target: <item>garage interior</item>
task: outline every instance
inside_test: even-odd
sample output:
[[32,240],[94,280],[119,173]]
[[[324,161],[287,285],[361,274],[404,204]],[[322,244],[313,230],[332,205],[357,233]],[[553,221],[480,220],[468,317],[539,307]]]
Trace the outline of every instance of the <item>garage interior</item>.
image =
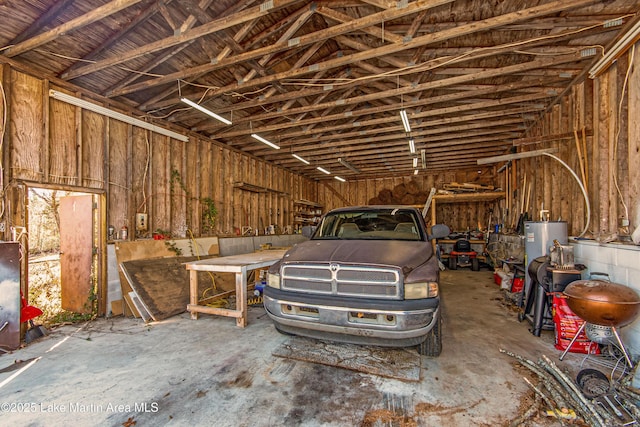
[[[614,408],[637,422],[640,404],[634,366],[640,355],[640,321],[613,324],[624,345],[608,340],[599,355],[559,351],[557,331],[544,313],[552,307],[537,273],[548,267],[535,258],[559,256],[558,268],[577,281],[596,278],[640,292],[640,84],[635,48],[640,40],[640,1],[304,0],[7,0],[0,2],[0,148],[0,228],[3,277],[0,284],[0,400],[3,418],[17,425],[146,425],[150,424],[215,425],[627,425]],[[281,354],[301,343],[276,332],[259,301],[263,265],[249,273],[249,289],[243,289],[227,272],[191,277],[185,265],[196,259],[261,254],[268,258],[306,239],[324,212],[352,205],[410,205],[422,210],[427,225],[446,224],[453,234],[438,243],[444,323],[442,356],[430,359],[407,349],[397,351],[307,342],[307,360]],[[63,192],[57,209],[62,307],[91,319],[44,328],[38,317],[20,319],[25,307],[38,306],[30,296],[30,264],[36,231],[32,191]],[[604,371],[610,383],[606,396],[626,397],[634,405],[596,404],[572,388],[584,406],[565,408],[526,361],[549,366],[544,355],[573,381],[586,368]],[[456,265],[452,247],[460,237],[470,240],[480,268]],[[539,240],[533,229],[564,224],[535,253],[526,244]],[[191,286],[216,307],[194,319]],[[339,356],[327,364],[329,346]],[[244,309],[223,306],[228,299]]]

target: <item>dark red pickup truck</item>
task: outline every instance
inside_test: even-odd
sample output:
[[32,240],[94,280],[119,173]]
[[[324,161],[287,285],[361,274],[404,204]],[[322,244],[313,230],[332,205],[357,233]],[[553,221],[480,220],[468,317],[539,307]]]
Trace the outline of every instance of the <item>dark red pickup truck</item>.
[[416,208],[404,206],[365,206],[336,209],[326,214],[310,240],[296,245],[278,262],[269,269],[268,284],[264,291],[264,305],[276,328],[284,333],[351,343],[395,347],[417,346],[419,353],[430,356],[438,356],[442,348],[438,261],[432,250],[431,239],[443,237],[450,233],[448,227],[441,225],[432,226],[432,235],[428,235],[423,217]]

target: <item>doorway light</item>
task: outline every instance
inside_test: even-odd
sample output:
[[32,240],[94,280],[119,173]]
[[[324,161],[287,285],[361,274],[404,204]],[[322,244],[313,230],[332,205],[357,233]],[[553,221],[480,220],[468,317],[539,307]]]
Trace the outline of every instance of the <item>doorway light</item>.
[[210,116],[227,125],[231,125],[232,123],[231,121],[196,103],[186,98],[183,97],[179,99],[184,103]]
[[178,133],[155,125],[110,109],[97,104],[92,103],[86,100],[58,91],[51,89],[49,92],[49,96],[53,98],[67,103],[105,116],[126,123],[160,134],[167,136],[171,138],[185,142],[189,141],[188,137]]
[[256,134],[251,134],[251,137],[275,149],[279,149],[281,148],[277,145],[260,136]]
[[401,111],[400,109],[400,114],[402,122],[403,125],[406,133],[410,133],[411,131],[410,125],[406,111],[407,110],[402,109]]

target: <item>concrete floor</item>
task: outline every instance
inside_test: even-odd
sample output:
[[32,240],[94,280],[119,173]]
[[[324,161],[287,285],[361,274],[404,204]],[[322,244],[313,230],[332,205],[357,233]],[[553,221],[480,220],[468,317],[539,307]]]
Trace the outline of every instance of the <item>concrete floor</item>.
[[153,324],[121,317],[62,327],[20,350],[0,357],[0,394],[1,424],[42,426],[65,425],[84,426],[157,425],[274,426],[492,426],[507,425],[526,409],[529,390],[513,360],[498,351],[502,348],[535,360],[544,354],[575,373],[584,356],[570,353],[563,362],[558,360],[560,352],[553,347],[553,332],[544,330],[541,337],[533,337],[526,321],[519,324],[516,313],[504,301],[499,287],[494,284],[491,272],[459,270],[442,272],[442,290],[444,305],[443,354],[437,359],[422,358],[422,381],[417,383],[383,378],[334,367],[275,357],[270,353],[288,338],[275,331],[262,307],[249,307],[249,325],[244,329],[236,328],[234,319],[204,315],[194,322],[187,313]]

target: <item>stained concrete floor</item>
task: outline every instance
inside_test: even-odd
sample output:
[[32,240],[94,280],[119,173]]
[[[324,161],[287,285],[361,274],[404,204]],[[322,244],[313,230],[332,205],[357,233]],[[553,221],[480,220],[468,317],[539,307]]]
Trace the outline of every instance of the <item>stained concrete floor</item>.
[[562,362],[558,360],[560,352],[553,347],[553,332],[544,330],[541,337],[532,336],[527,321],[519,323],[516,314],[504,301],[503,294],[493,281],[492,272],[459,270],[441,273],[444,317],[443,352],[439,358],[421,357],[422,381],[406,382],[339,368],[271,356],[271,352],[289,338],[276,332],[262,307],[250,307],[248,326],[244,329],[236,328],[234,319],[203,315],[195,322],[185,313],[154,324],[120,317],[61,327],[28,346],[0,357],[0,424],[18,426],[121,426],[177,425],[181,426],[505,426],[526,409],[529,390],[512,358],[498,352],[502,348],[534,360],[544,353],[562,367],[575,371],[584,356],[570,353]]

